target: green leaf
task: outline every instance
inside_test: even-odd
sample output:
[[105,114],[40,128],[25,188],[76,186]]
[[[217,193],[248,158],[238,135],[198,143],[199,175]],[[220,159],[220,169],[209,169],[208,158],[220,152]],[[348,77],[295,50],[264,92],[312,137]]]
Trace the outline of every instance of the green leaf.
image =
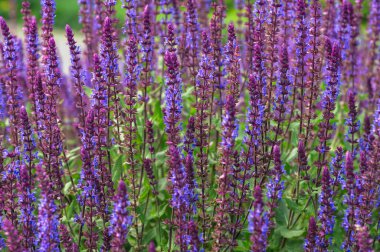
[[72,186],[72,185],[71,181],[70,181],[66,183],[63,190],[65,195],[67,195],[69,191],[69,190]]
[[287,163],[291,161],[296,157],[298,152],[297,148],[293,148],[292,150],[288,155],[286,159],[286,161]]
[[284,238],[291,239],[293,238],[302,236],[305,232],[305,230],[290,230],[285,227],[281,227],[280,229],[280,233]]
[[298,212],[302,211],[302,206],[300,206],[295,202],[292,200],[288,198],[283,199],[286,201],[288,208],[296,212]]
[[278,206],[275,210],[276,214],[275,216],[276,222],[279,226],[286,226],[287,224],[287,219],[288,209],[286,207],[284,202],[282,201],[281,201]]
[[112,180],[115,182],[119,180],[121,176],[121,173],[123,169],[122,163],[123,161],[123,157],[121,154],[116,161],[113,168],[112,173],[113,173]]

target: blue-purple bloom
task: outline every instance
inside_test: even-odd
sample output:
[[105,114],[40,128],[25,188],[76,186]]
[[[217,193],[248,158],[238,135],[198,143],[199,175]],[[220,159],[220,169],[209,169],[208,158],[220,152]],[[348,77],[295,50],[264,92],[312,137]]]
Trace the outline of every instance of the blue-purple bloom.
[[320,225],[318,230],[317,245],[319,249],[323,250],[327,250],[331,243],[331,236],[333,232],[335,221],[334,213],[335,209],[334,202],[332,198],[331,181],[328,167],[324,167],[322,173],[322,188],[319,200],[320,205],[318,213],[318,220],[320,221]]
[[111,246],[113,251],[124,251],[123,247],[129,230],[129,227],[132,223],[132,217],[129,213],[128,208],[130,204],[126,186],[124,181],[120,180],[117,192],[114,199],[114,206],[113,211],[110,222],[111,224],[110,231],[112,238]]
[[267,241],[269,233],[269,222],[268,213],[265,211],[261,187],[257,186],[256,185],[254,193],[254,197],[253,210],[250,211],[248,229],[251,234],[250,239],[252,244],[251,251],[256,252],[265,252],[267,248]]
[[56,205],[54,201],[53,193],[51,183],[46,173],[43,169],[41,165],[37,165],[36,169],[40,187],[41,191],[41,197],[38,209],[38,218],[37,227],[38,233],[35,246],[39,248],[39,251],[45,252],[60,251],[59,246],[60,242],[59,233],[59,221],[58,210]]
[[168,139],[167,141],[169,145],[176,145],[179,141],[180,122],[182,111],[182,82],[179,71],[179,65],[176,53],[167,51],[164,58],[167,67],[166,76],[166,91],[165,102],[166,106],[165,109],[164,120],[166,127],[166,131],[168,135]]

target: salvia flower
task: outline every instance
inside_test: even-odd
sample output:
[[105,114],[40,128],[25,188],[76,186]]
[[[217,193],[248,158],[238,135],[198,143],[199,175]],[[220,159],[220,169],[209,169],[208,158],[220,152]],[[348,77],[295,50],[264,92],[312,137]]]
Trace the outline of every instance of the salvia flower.
[[53,197],[54,193],[53,188],[46,173],[43,169],[41,165],[37,165],[36,169],[40,187],[41,191],[41,197],[38,209],[38,219],[37,226],[38,234],[35,246],[36,245],[39,249],[39,251],[59,251],[60,240],[59,235],[59,223],[58,210]]
[[269,207],[269,219],[273,219],[273,218],[275,214],[275,208],[277,207],[278,201],[282,199],[282,195],[284,188],[284,183],[285,182],[281,181],[281,177],[284,172],[284,170],[283,166],[281,162],[281,154],[280,149],[278,145],[275,145],[273,150],[273,154],[274,166],[272,171],[271,172],[271,178],[270,178],[267,186],[268,190],[267,194],[269,201],[268,203]]
[[225,57],[226,70],[228,75],[227,80],[227,95],[232,95],[234,98],[237,104],[240,97],[240,55],[239,48],[237,45],[235,30],[233,23],[230,23],[228,27],[228,42],[226,46],[225,51],[226,59]]
[[296,28],[298,36],[295,43],[296,47],[296,58],[297,56],[296,65],[295,82],[296,82],[294,91],[293,96],[299,95],[299,118],[300,122],[299,127],[299,134],[303,133],[305,107],[306,105],[304,100],[305,94],[308,90],[306,84],[306,76],[307,78],[306,70],[307,54],[309,42],[309,27],[307,15],[307,4],[305,0],[297,0],[297,26]]
[[92,68],[93,65],[92,60],[92,56],[95,52],[96,48],[95,49],[96,42],[95,33],[93,29],[95,27],[94,22],[95,18],[93,13],[92,12],[93,4],[92,6],[92,1],[88,0],[78,0],[79,6],[80,4],[79,15],[79,21],[82,25],[82,32],[84,35],[84,41],[83,41],[86,47],[84,51],[84,55],[86,56],[86,60],[89,64],[89,68]]
[[124,0],[123,3],[122,7],[126,10],[126,18],[125,22],[124,31],[129,37],[131,36],[135,36],[137,33],[137,20],[136,22],[137,16],[137,8],[136,1],[134,0]]
[[322,174],[322,190],[320,196],[320,205],[318,213],[318,220],[320,221],[320,225],[318,229],[317,243],[317,247],[323,251],[328,249],[331,243],[331,234],[332,234],[335,222],[334,211],[335,213],[335,207],[332,198],[331,184],[331,180],[328,168],[324,166]]
[[337,43],[332,44],[328,38],[326,44],[327,62],[327,66],[326,68],[328,72],[327,79],[327,86],[324,92],[322,97],[323,119],[319,126],[320,129],[318,133],[319,140],[319,144],[317,148],[319,155],[317,164],[318,168],[318,177],[322,170],[322,167],[326,164],[325,160],[326,154],[330,149],[327,143],[332,137],[333,126],[331,122],[335,116],[333,112],[335,108],[336,100],[339,94],[340,88],[340,80],[339,76],[340,70],[340,63],[341,59],[340,48]]
[[[196,146],[199,150],[196,157],[196,165],[201,182],[201,200],[203,215],[205,217],[205,205],[206,197],[205,193],[208,174],[208,160],[207,149],[209,145],[209,122],[210,124],[209,118],[211,115],[210,107],[211,97],[212,83],[214,67],[211,57],[211,47],[208,34],[205,32],[202,33],[202,54],[196,82],[197,84],[198,100],[196,104],[197,108],[195,123]],[[203,223],[203,229],[205,229],[205,220]]]
[[7,236],[6,245],[9,250],[9,251],[13,251],[17,252],[20,251],[24,251],[25,248],[22,247],[21,242],[22,238],[19,235],[17,230],[14,226],[10,220],[6,219],[2,221],[2,229],[3,229],[6,236]]
[[344,171],[343,167],[344,155],[343,149],[342,147],[338,147],[335,151],[335,157],[333,157],[330,166],[330,172],[333,182],[333,188],[332,186],[334,197],[338,192],[339,187],[343,182],[343,171]]
[[321,38],[321,5],[319,0],[313,0],[310,5],[310,18],[309,27],[310,25],[309,33],[310,45],[308,48],[308,54],[310,55],[308,59],[308,66],[310,70],[310,74],[306,75],[307,81],[307,86],[309,87],[309,91],[307,95],[305,107],[305,117],[307,121],[306,124],[305,142],[308,142],[309,137],[312,132],[312,120],[315,116],[315,110],[316,102],[319,97],[319,83],[321,79],[322,61],[322,53],[323,49],[321,47],[322,43]]
[[346,140],[351,146],[351,147],[350,151],[354,158],[356,155],[358,140],[356,136],[355,136],[358,132],[360,128],[360,121],[357,120],[358,113],[356,105],[356,96],[353,90],[350,90],[348,94],[348,105],[349,109],[348,118],[347,118],[345,123],[348,127],[348,130],[346,136]]
[[168,136],[168,140],[167,141],[169,145],[176,145],[179,141],[180,122],[181,118],[182,108],[182,81],[180,77],[179,70],[179,65],[176,53],[167,51],[164,58],[167,67],[166,76],[166,100],[165,102],[166,106],[165,111],[164,120],[166,127],[166,132]]
[[26,168],[28,167],[22,164],[20,171],[19,201],[20,205],[20,211],[21,213],[20,218],[21,224],[23,228],[23,246],[27,249],[32,249],[35,236],[37,230],[36,219],[34,215],[36,201],[36,197],[34,191],[33,193],[33,188],[34,184],[30,182],[34,180],[31,174],[31,171]]
[[38,61],[40,57],[38,47],[39,45],[37,23],[36,18],[33,17],[29,19],[29,23],[27,27],[27,44],[26,48],[27,54],[27,78],[28,86],[31,91],[30,98],[32,102],[32,108],[34,115],[33,119],[36,123],[36,127],[38,132],[40,131],[41,120],[41,116],[40,112],[41,106],[38,101],[37,87],[38,83],[38,77],[41,73],[39,71],[39,63]]
[[53,185],[56,189],[56,196],[60,195],[60,191],[63,187],[63,183],[61,177],[61,172],[60,155],[62,151],[62,142],[60,130],[58,123],[58,103],[57,99],[59,94],[59,90],[61,79],[61,75],[58,64],[58,60],[55,41],[53,37],[50,37],[46,57],[46,66],[44,74],[44,77],[47,81],[45,89],[46,99],[44,105],[44,119],[42,147],[46,155],[44,155],[44,165],[46,168],[48,176],[54,183]]
[[[118,61],[119,57],[117,53],[117,42],[115,37],[113,33],[113,23],[110,17],[106,17],[102,26],[102,36],[101,40],[100,53],[102,64],[102,70],[104,75],[104,79],[107,84],[107,93],[109,105],[107,109],[107,121],[108,127],[111,127],[111,114],[113,114],[115,119],[115,123],[114,128],[116,132],[116,136],[117,144],[121,145],[120,135],[121,119],[120,115],[121,111],[119,99],[120,87],[120,82],[119,78],[120,74]],[[110,146],[111,136],[111,129],[107,129],[107,145]]]
[[110,230],[112,238],[111,246],[113,251],[124,251],[123,247],[127,236],[129,227],[132,222],[132,217],[129,213],[128,209],[127,209],[130,204],[125,183],[121,180],[119,183],[118,190],[115,196],[114,201],[114,206],[113,213],[111,219],[111,226]]
[[126,61],[126,70],[125,74],[124,85],[126,88],[126,96],[125,100],[126,106],[125,112],[126,114],[124,118],[126,124],[125,135],[125,145],[127,149],[127,160],[129,164],[130,168],[130,181],[132,185],[132,189],[133,207],[135,208],[137,204],[137,196],[140,189],[138,182],[138,164],[135,158],[136,148],[136,133],[137,131],[135,122],[136,120],[137,87],[137,83],[140,72],[139,73],[137,39],[133,36],[129,39],[128,43]]
[[357,206],[357,199],[355,193],[356,186],[355,181],[354,166],[352,157],[352,153],[348,152],[347,151],[345,159],[345,182],[344,186],[347,192],[344,198],[344,202],[347,207],[345,213],[343,222],[343,226],[346,232],[345,240],[342,247],[346,250],[351,250],[354,242],[355,222],[355,210]]
[[185,170],[182,164],[178,148],[179,147],[171,145],[169,148],[168,154],[169,158],[168,162],[170,170],[171,175],[170,180],[172,184],[172,194],[171,205],[173,209],[174,213],[174,217],[173,224],[177,227],[176,232],[176,244],[183,250],[189,246],[189,241],[187,238],[188,229],[187,224],[187,220],[191,218],[196,209],[194,207],[194,190],[191,189],[186,179],[187,175]]
[[358,246],[358,251],[369,252],[373,252],[374,250],[371,245],[373,242],[372,237],[371,239],[370,234],[367,226],[356,226],[356,231],[357,235],[356,236]]
[[71,71],[72,76],[74,79],[74,85],[76,89],[76,107],[79,111],[80,124],[80,128],[84,129],[85,125],[85,117],[86,103],[86,99],[84,91],[84,81],[83,68],[80,61],[80,50],[76,43],[74,38],[74,34],[70,26],[66,24],[66,31],[67,39],[70,51],[71,61],[72,62]]
[[262,252],[266,251],[267,247],[267,241],[269,233],[269,222],[268,213],[265,211],[264,206],[262,191],[260,187],[256,185],[254,193],[254,199],[253,208],[249,215],[249,220],[248,229],[251,234],[250,239],[252,244],[251,251],[256,252]]
[[314,217],[310,217],[309,222],[308,230],[304,245],[304,251],[308,252],[312,252],[316,251],[316,246],[317,228],[316,222]]
[[[196,84],[196,76],[198,71],[198,67],[199,63],[198,60],[199,40],[197,34],[199,32],[199,28],[197,12],[197,2],[193,0],[187,0],[187,17],[186,21],[188,27],[186,43],[188,52],[188,56],[190,60],[188,63],[189,70],[192,77],[192,83],[194,87],[196,92],[197,89]],[[197,100],[197,95],[195,92],[195,94]]]
[[45,66],[46,65],[48,52],[49,42],[49,41],[52,36],[54,23],[56,8],[56,4],[55,0],[41,0],[42,14],[42,24],[41,31],[42,29],[42,34],[41,36],[43,40],[42,47],[42,54],[44,57],[42,58],[42,62]]
[[291,85],[292,79],[290,75],[288,50],[283,43],[281,48],[280,61],[280,65],[278,77],[278,81],[276,83],[275,95],[273,108],[274,110],[274,114],[273,112],[274,120],[278,123],[274,130],[275,131],[274,144],[276,144],[278,138],[282,133],[282,124],[284,123],[286,115],[289,109],[289,96],[291,93]]
[[62,223],[59,226],[60,235],[61,239],[61,243],[63,247],[64,247],[66,251],[79,252],[77,244],[74,242],[68,231],[66,226]]
[[5,90],[7,95],[6,102],[7,108],[7,112],[9,116],[11,125],[11,139],[14,146],[18,146],[20,143],[19,134],[18,130],[20,121],[19,117],[20,99],[20,93],[17,81],[17,54],[16,49],[15,40],[14,36],[10,34],[9,28],[5,20],[0,16],[0,25],[2,33],[4,39],[3,50],[3,57],[6,71],[7,69],[8,77],[5,86]]

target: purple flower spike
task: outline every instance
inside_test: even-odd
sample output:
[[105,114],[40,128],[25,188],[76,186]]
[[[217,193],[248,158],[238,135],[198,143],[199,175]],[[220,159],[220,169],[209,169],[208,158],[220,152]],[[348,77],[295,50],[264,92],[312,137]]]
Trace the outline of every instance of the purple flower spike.
[[61,243],[63,247],[64,247],[66,251],[79,252],[79,250],[78,246],[73,240],[70,234],[65,225],[61,223],[59,226],[60,235],[61,239]]
[[274,167],[272,171],[271,172],[272,177],[269,179],[268,186],[268,190],[267,194],[269,202],[268,201],[269,209],[269,216],[268,216],[271,222],[271,226],[275,225],[272,221],[275,215],[275,210],[278,204],[278,203],[282,198],[282,193],[284,189],[284,183],[285,182],[281,181],[281,177],[284,172],[283,166],[281,162],[281,156],[280,147],[276,144],[273,149],[273,155]]
[[358,251],[365,252],[374,252],[374,249],[372,248],[373,240],[370,236],[370,234],[367,226],[357,226],[356,229],[357,234],[356,236],[358,247]]
[[332,198],[331,181],[329,171],[329,169],[325,166],[322,173],[322,190],[320,196],[320,205],[318,213],[318,218],[321,224],[318,231],[317,242],[317,247],[323,251],[327,250],[331,243],[331,235],[332,235],[335,222],[334,214],[335,210],[334,202]]
[[84,41],[83,41],[86,47],[84,51],[84,55],[86,56],[86,60],[88,64],[88,69],[92,69],[93,65],[92,58],[96,45],[96,34],[94,30],[95,25],[94,24],[95,18],[92,12],[91,13],[92,5],[92,4],[90,0],[78,0],[79,5],[80,3],[79,17],[79,21],[82,25],[82,32],[84,35]]
[[351,147],[350,151],[354,158],[356,156],[358,140],[356,137],[356,135],[358,132],[360,128],[360,123],[357,119],[358,113],[356,103],[356,96],[354,92],[354,90],[349,90],[348,95],[348,105],[349,109],[348,118],[347,118],[345,123],[348,127],[348,130],[345,138],[348,143],[350,143]]
[[119,183],[118,190],[115,196],[114,201],[114,207],[111,219],[111,226],[110,231],[112,238],[111,246],[113,251],[124,251],[124,245],[129,229],[129,227],[132,223],[132,217],[129,213],[128,208],[130,204],[125,183],[121,180]]
[[0,25],[2,33],[4,39],[3,50],[3,56],[5,67],[8,77],[5,84],[5,89],[7,97],[7,114],[9,115],[11,127],[11,138],[13,146],[19,146],[20,142],[19,135],[19,130],[20,122],[19,115],[20,103],[19,105],[20,95],[19,86],[17,82],[17,55],[14,36],[10,34],[9,28],[5,20],[0,16]]
[[85,126],[85,121],[86,101],[86,97],[84,91],[84,82],[83,69],[82,65],[80,61],[80,50],[74,38],[74,34],[70,26],[66,24],[66,31],[67,39],[70,51],[71,61],[72,65],[71,66],[71,72],[75,88],[76,88],[76,107],[79,111],[80,128],[83,129]]
[[166,132],[168,136],[167,144],[171,145],[177,145],[180,141],[179,137],[181,116],[182,110],[182,81],[180,77],[179,70],[179,65],[176,53],[167,51],[164,58],[167,67],[166,76],[166,106],[165,111],[164,120],[166,127]]
[[333,112],[335,110],[336,102],[340,89],[340,77],[339,75],[341,59],[341,54],[339,45],[335,43],[333,44],[328,38],[325,45],[326,49],[327,66],[326,68],[328,73],[327,78],[327,85],[326,89],[323,94],[322,98],[323,120],[319,125],[319,133],[318,131],[319,144],[317,150],[319,153],[317,165],[318,167],[318,181],[323,168],[326,164],[325,158],[326,154],[330,149],[328,142],[332,137],[334,135],[330,132],[333,130],[333,126],[331,122],[335,116]]
[[305,238],[304,251],[307,252],[312,252],[316,251],[316,246],[317,228],[316,222],[314,218],[315,217],[310,217],[309,222],[308,230],[306,240]]
[[344,202],[348,209],[346,209],[342,226],[343,226],[346,232],[346,236],[342,246],[346,250],[352,250],[354,242],[355,226],[355,210],[358,206],[357,205],[357,200],[355,192],[355,181],[354,166],[352,157],[352,153],[348,152],[347,151],[345,159],[345,184],[344,186],[347,192],[344,198]]
[[23,238],[22,245],[27,249],[32,249],[35,237],[35,234],[37,230],[36,219],[34,215],[36,200],[35,195],[33,191],[34,182],[33,184],[34,178],[32,177],[31,170],[27,170],[27,166],[22,165],[20,171],[20,175],[19,196],[20,210],[21,212],[20,219],[23,230]]
[[61,166],[59,158],[62,151],[62,142],[60,129],[58,125],[58,101],[61,78],[61,72],[60,74],[58,59],[56,51],[56,44],[54,38],[50,37],[47,50],[46,61],[47,66],[44,73],[44,79],[47,79],[45,90],[46,99],[44,105],[44,114],[43,137],[41,140],[42,144],[42,149],[45,154],[44,157],[44,166],[46,167],[47,173],[51,181],[55,181],[52,185],[56,190],[56,197],[60,196],[63,185],[61,171]]
[[48,176],[44,170],[41,165],[37,165],[36,169],[39,183],[40,183],[41,193],[41,197],[39,206],[38,211],[38,221],[37,225],[38,229],[37,244],[34,244],[39,247],[39,251],[47,252],[54,251],[59,251],[60,240],[59,235],[59,223],[58,210],[56,205],[54,201],[54,190],[51,182]]
[[7,236],[6,245],[9,251],[13,251],[18,252],[24,251],[25,247],[24,249],[21,244],[22,239],[19,235],[17,230],[12,223],[12,222],[7,219],[5,219],[2,224],[2,229],[3,229],[6,236]]
[[264,209],[263,197],[261,188],[258,186],[256,186],[254,192],[254,198],[253,209],[249,215],[249,220],[248,229],[251,234],[250,239],[252,245],[250,250],[253,252],[265,252],[267,248],[267,242],[269,227],[269,222],[268,213]]
[[41,26],[42,33],[41,37],[43,38],[42,49],[42,54],[44,57],[42,58],[42,62],[45,66],[47,62],[47,61],[49,42],[50,38],[52,37],[53,31],[54,21],[56,9],[56,4],[55,0],[41,0],[42,12],[42,28]]
[[152,241],[149,243],[148,252],[156,252],[156,250],[155,243]]
[[228,27],[228,41],[225,50],[225,63],[228,76],[227,79],[227,87],[226,94],[234,97],[236,103],[238,103],[240,96],[240,55],[239,48],[237,43],[234,24],[230,23]]

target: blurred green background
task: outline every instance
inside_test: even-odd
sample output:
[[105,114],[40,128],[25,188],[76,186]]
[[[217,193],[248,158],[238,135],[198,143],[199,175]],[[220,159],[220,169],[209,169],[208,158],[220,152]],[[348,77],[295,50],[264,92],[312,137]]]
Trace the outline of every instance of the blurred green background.
[[[57,5],[56,18],[56,29],[64,29],[65,24],[69,24],[74,30],[80,29],[80,25],[78,22],[78,12],[79,8],[78,4],[78,0],[56,0]],[[0,0],[0,16],[5,17],[8,21],[12,16],[16,16],[19,24],[21,20],[21,15],[20,11],[23,0]],[[227,5],[227,18],[226,22],[234,21],[236,18],[234,6],[234,0],[224,0]],[[39,19],[41,11],[40,4],[40,0],[30,0],[33,15],[36,15]],[[122,9],[121,5],[122,0],[117,0],[117,14],[120,20],[124,20],[125,11]],[[363,7],[363,23],[366,23],[366,18],[368,13],[369,5],[368,7],[369,0],[364,0]],[[323,4],[324,0],[322,0]]]
[[[78,13],[79,9],[78,0],[56,0],[57,7],[56,14],[56,28],[63,29],[66,24],[69,24],[72,28],[76,30],[80,29],[80,25],[78,22]],[[8,21],[15,13],[17,16],[18,24],[22,20],[20,11],[23,0],[0,0],[0,16],[3,16]],[[40,0],[30,0],[33,15],[35,15],[40,18],[41,9],[40,4]],[[121,5],[122,0],[117,0],[117,14],[120,20],[124,20],[125,12]],[[227,8],[230,14],[234,13],[234,0],[226,0]],[[227,18],[230,19],[231,15]]]

